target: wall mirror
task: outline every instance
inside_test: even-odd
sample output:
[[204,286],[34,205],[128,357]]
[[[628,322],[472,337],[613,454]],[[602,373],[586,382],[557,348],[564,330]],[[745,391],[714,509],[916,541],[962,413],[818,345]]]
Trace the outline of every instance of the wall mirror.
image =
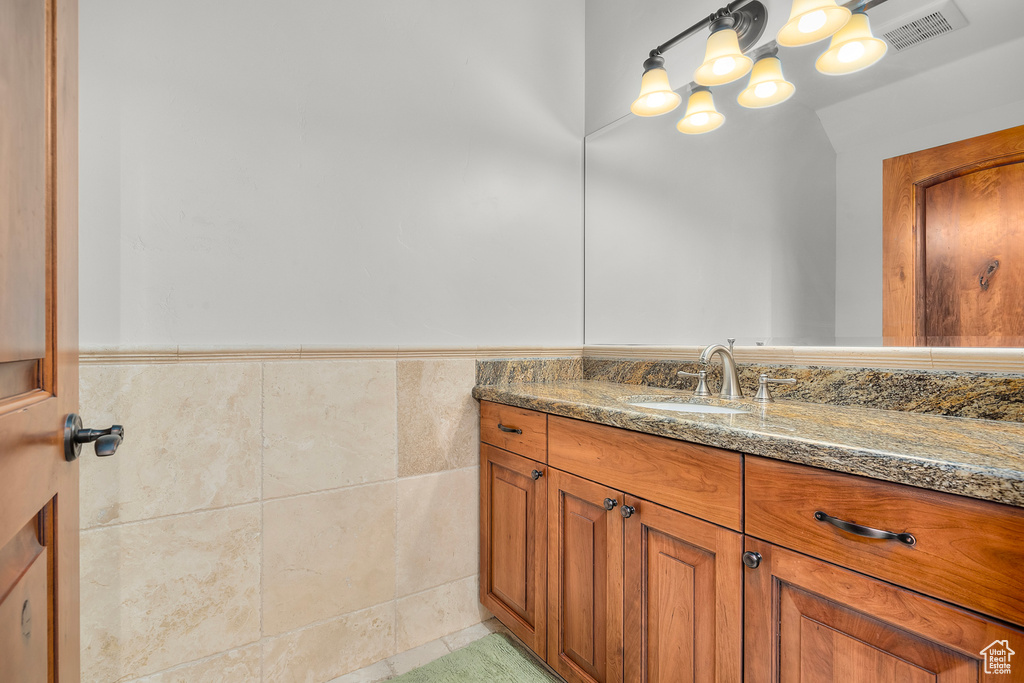
[[[883,346],[882,160],[1024,124],[1024,4],[1015,0],[954,0],[967,24],[899,51],[891,43],[885,59],[863,72],[834,78],[815,72],[814,61],[829,43],[780,50],[785,76],[796,85],[796,94],[782,105],[760,110],[743,109],[735,102],[747,79],[714,89],[715,102],[727,120],[721,128],[703,135],[682,135],[674,129],[683,109],[650,119],[627,115],[586,136],[585,223],[585,343],[591,344],[698,345],[736,336],[737,344]],[[951,3],[928,0],[893,0],[868,11],[876,35],[902,17]],[[673,85],[686,97],[685,74],[673,77]],[[765,39],[775,36],[771,23]]]

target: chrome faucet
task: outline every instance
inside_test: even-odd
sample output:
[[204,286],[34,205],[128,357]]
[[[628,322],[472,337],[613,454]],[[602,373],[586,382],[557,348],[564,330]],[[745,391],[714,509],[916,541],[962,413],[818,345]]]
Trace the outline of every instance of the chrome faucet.
[[719,396],[725,399],[735,399],[744,398],[740,385],[736,366],[732,352],[732,347],[734,340],[730,339],[729,347],[719,344],[710,345],[704,349],[700,356],[700,364],[708,364],[716,353],[721,356],[723,367],[723,377],[721,390]]

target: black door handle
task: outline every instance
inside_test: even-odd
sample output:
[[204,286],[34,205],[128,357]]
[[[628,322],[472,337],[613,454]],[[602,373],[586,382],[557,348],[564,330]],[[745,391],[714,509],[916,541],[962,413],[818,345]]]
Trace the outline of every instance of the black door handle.
[[84,429],[82,421],[79,415],[72,413],[67,416],[64,428],[64,441],[65,457],[67,461],[73,461],[79,457],[83,444],[94,442],[96,455],[102,457],[113,455],[124,439],[124,428],[120,425],[114,425],[104,430]]

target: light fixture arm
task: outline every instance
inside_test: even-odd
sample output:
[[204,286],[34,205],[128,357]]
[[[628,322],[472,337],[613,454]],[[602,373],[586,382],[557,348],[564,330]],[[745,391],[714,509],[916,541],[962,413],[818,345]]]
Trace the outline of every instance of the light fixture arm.
[[[744,7],[755,2],[761,6],[759,12],[764,13],[764,6],[757,0],[735,0],[719,10],[670,39],[650,52],[651,57],[661,56],[665,52],[692,36],[708,28],[715,22],[725,17],[734,16]],[[749,44],[753,44],[762,33],[766,22],[762,20],[756,30],[757,34]],[[742,30],[739,24],[743,23],[741,19],[737,17],[738,21],[737,30]]]

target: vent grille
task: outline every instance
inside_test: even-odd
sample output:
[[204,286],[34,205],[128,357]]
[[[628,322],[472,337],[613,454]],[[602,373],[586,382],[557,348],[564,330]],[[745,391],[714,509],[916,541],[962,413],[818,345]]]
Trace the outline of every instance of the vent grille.
[[935,12],[926,16],[894,29],[883,34],[886,41],[899,52],[914,45],[931,39],[954,30],[952,25],[941,12]]

